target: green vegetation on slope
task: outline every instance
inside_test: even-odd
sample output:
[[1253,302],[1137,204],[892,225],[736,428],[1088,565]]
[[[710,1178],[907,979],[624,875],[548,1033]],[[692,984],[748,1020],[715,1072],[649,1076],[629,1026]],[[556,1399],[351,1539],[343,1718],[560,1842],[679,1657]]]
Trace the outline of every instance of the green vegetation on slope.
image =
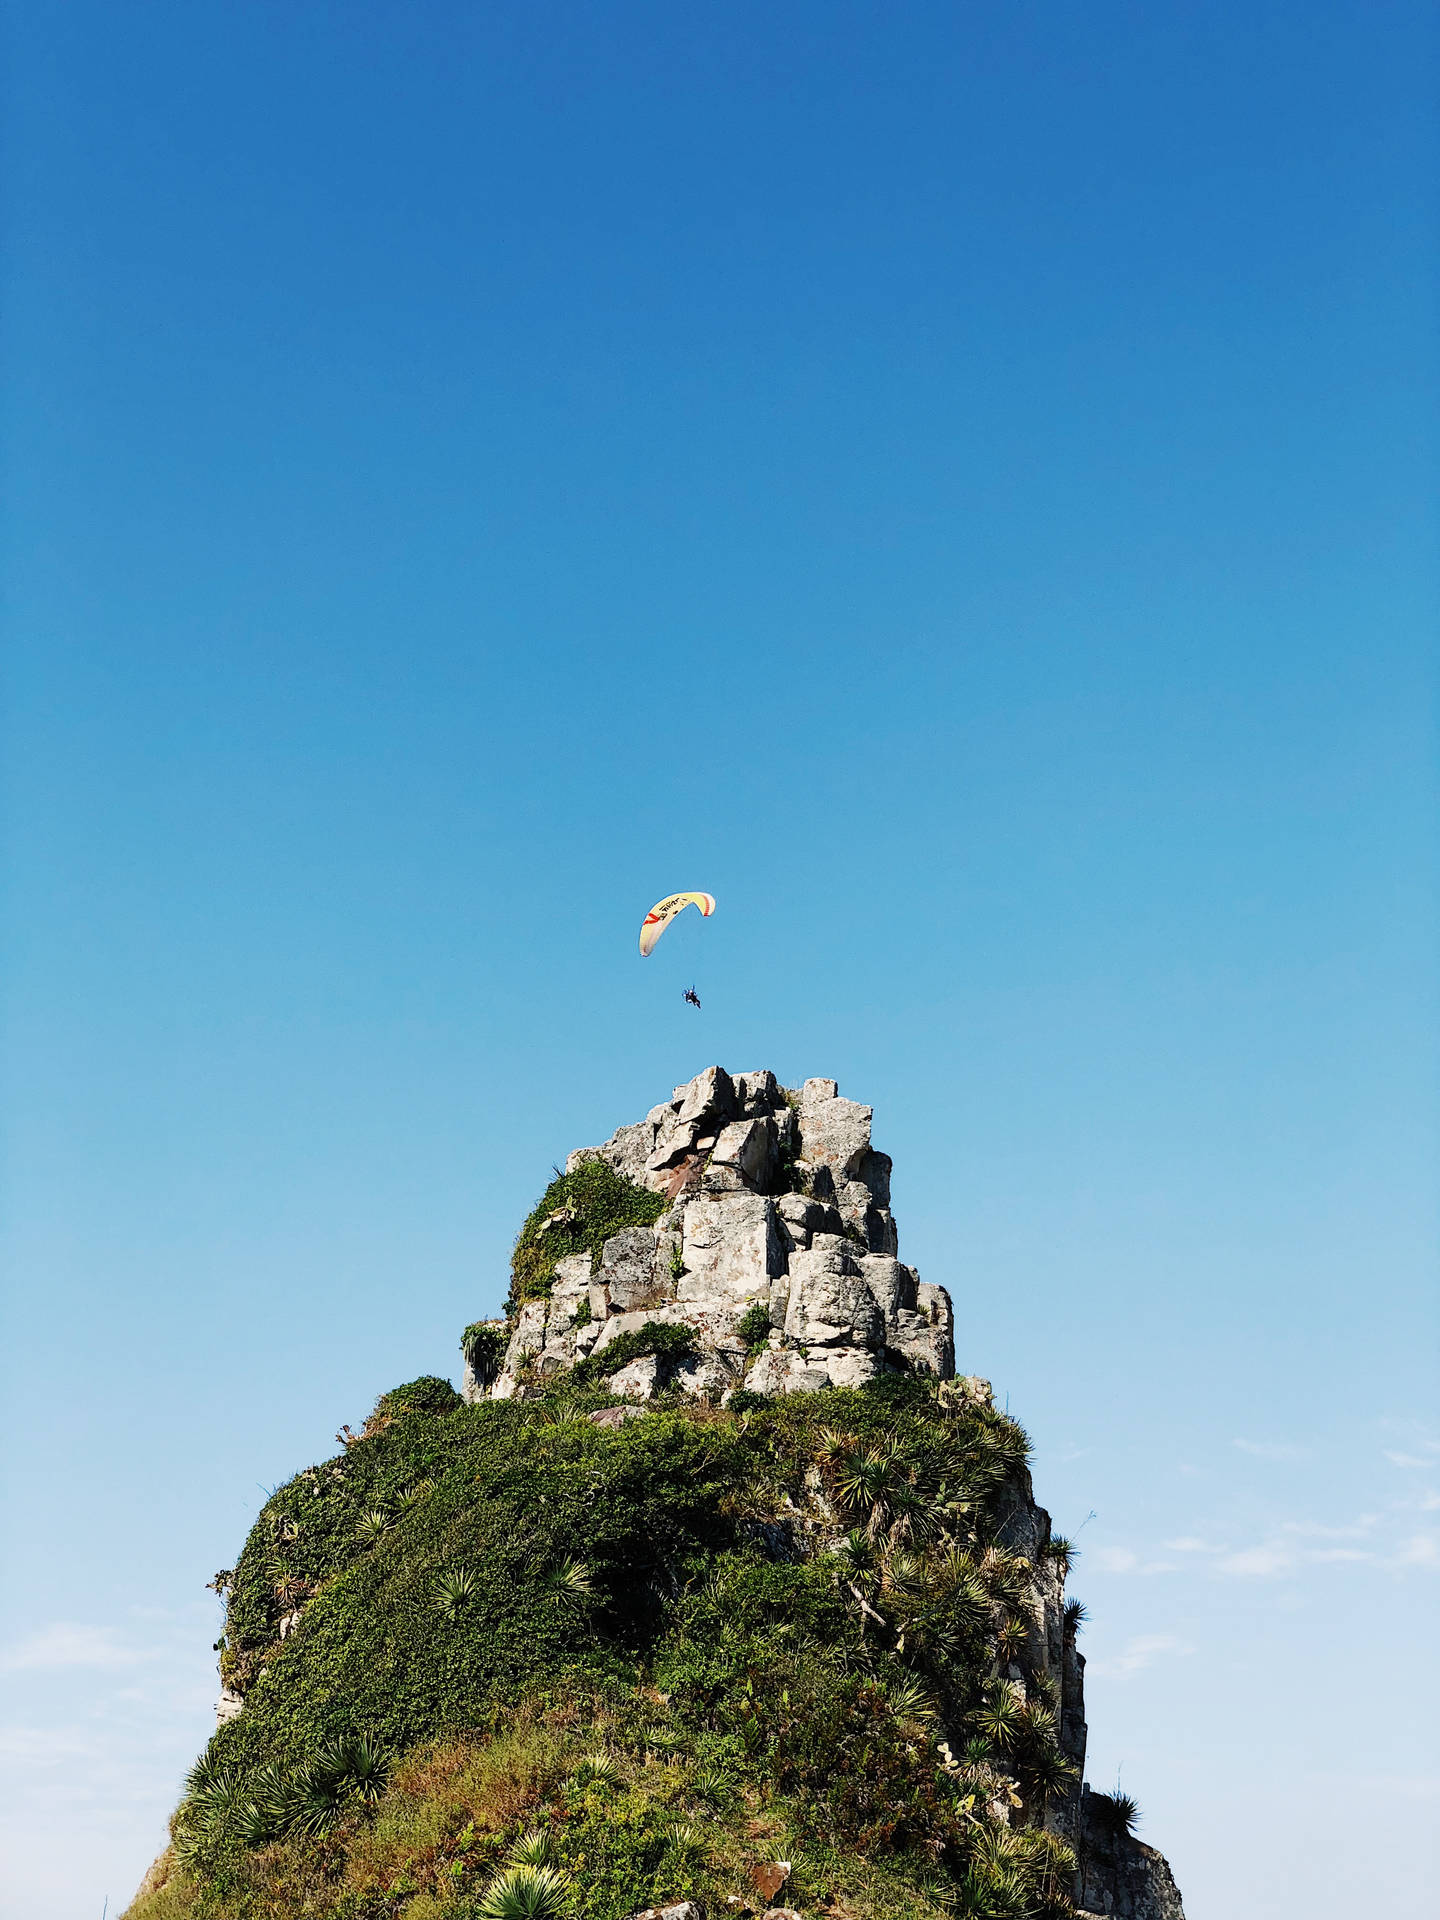
[[635,1184],[602,1159],[586,1159],[571,1173],[557,1174],[523,1224],[512,1254],[512,1277],[507,1312],[514,1313],[525,1301],[548,1295],[559,1259],[586,1251],[597,1264],[605,1239],[627,1227],[652,1226],[666,1210],[666,1199]]
[[861,1917],[1067,1914],[1068,1851],[1036,1825],[1048,1798],[1068,1785],[1046,1683],[998,1684],[993,1654],[998,1637],[1022,1660],[1035,1571],[996,1540],[1026,1454],[1023,1433],[1004,1417],[918,1379],[750,1405],[739,1416],[686,1402],[604,1430],[583,1417],[606,1393],[569,1375],[542,1401],[447,1408],[441,1383],[417,1382],[386,1396],[344,1457],[303,1473],[267,1501],[230,1580],[223,1672],[247,1694],[244,1712],[217,1732],[175,1819],[175,1873],[131,1909],[133,1920],[288,1920],[303,1913],[335,1920],[480,1920],[537,1869],[572,1920],[614,1920],[661,1899],[753,1897],[747,1866],[778,1856],[795,1862],[787,1901]]

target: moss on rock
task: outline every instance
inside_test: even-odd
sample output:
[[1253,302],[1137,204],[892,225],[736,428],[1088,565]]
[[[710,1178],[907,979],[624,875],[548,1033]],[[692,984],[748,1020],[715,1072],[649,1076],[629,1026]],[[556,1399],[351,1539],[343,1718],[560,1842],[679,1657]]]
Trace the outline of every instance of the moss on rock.
[[596,1265],[605,1239],[627,1227],[654,1225],[666,1209],[665,1198],[638,1185],[600,1158],[583,1159],[572,1172],[557,1174],[523,1224],[512,1254],[510,1295],[506,1311],[514,1312],[528,1300],[549,1295],[558,1260],[587,1251]]

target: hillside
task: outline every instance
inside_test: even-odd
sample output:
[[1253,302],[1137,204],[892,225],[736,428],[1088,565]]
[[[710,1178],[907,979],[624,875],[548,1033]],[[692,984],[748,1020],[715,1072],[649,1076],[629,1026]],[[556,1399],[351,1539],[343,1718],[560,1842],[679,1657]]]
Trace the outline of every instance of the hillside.
[[977,1379],[953,1379],[950,1298],[899,1264],[885,1158],[870,1147],[870,1114],[823,1081],[789,1095],[772,1077],[708,1070],[640,1124],[572,1157],[520,1231],[506,1319],[467,1328],[465,1399],[437,1378],[392,1390],[336,1458],[306,1470],[266,1502],[235,1568],[223,1573],[222,1720],[173,1821],[173,1839],[129,1911],[131,1918],[502,1920],[506,1914],[612,1920],[658,1907],[680,1920],[790,1912],[839,1920],[1114,1913],[1126,1920],[1182,1920],[1165,1862],[1132,1838],[1128,1804],[1084,1790],[1083,1609],[1063,1598],[1070,1550],[1032,1499],[1026,1437]]

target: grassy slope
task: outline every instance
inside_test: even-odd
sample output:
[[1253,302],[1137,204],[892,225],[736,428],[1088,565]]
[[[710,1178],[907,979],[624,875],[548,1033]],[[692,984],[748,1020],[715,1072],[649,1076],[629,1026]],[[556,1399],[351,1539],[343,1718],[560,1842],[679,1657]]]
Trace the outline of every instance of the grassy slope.
[[[358,1445],[282,1487],[263,1508],[233,1576],[223,1670],[247,1692],[244,1714],[218,1731],[175,1826],[177,1863],[165,1884],[135,1901],[130,1919],[315,1915],[347,1920],[470,1915],[518,1836],[537,1826],[547,1833],[577,1920],[614,1920],[652,1902],[692,1895],[718,1913],[732,1892],[763,1908],[744,1876],[751,1863],[779,1856],[796,1864],[784,1897],[807,1913],[865,1916],[1064,1914],[1065,1861],[1041,1834],[1007,1835],[988,1812],[992,1800],[1024,1799],[1024,1822],[1059,1781],[1050,1706],[1039,1686],[1025,1705],[992,1688],[994,1634],[1026,1611],[1031,1570],[990,1547],[998,1515],[1024,1465],[1024,1435],[991,1410],[945,1405],[932,1382],[895,1381],[724,1413],[686,1404],[605,1431],[582,1417],[607,1394],[570,1377],[542,1403],[458,1406],[442,1383],[418,1383],[383,1399]],[[314,1763],[359,1738],[394,1762],[366,1804],[360,1779]],[[281,1641],[280,1622],[300,1610],[300,1626]]]

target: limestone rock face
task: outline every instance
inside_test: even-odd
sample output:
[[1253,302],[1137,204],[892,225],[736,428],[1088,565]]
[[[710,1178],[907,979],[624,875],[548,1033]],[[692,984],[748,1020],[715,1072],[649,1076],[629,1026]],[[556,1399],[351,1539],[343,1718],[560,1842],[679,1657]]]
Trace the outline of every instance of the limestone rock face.
[[[770,1394],[859,1385],[883,1372],[916,1372],[949,1379],[955,1363],[950,1294],[901,1264],[890,1202],[891,1159],[871,1146],[872,1108],[841,1096],[836,1081],[816,1078],[788,1091],[769,1069],[731,1074],[714,1065],[599,1146],[570,1153],[566,1170],[597,1157],[671,1203],[654,1227],[627,1228],[606,1240],[598,1256],[575,1255],[559,1261],[548,1299],[527,1301],[513,1320],[504,1366],[488,1393],[496,1398],[522,1397],[564,1369],[590,1357],[601,1363],[611,1342],[652,1322],[691,1328],[698,1352],[690,1361],[630,1360],[610,1378],[618,1398],[643,1400],[669,1388],[721,1399],[740,1386]],[[757,1352],[750,1322],[742,1339],[740,1321],[756,1305],[769,1312],[770,1344]],[[467,1374],[465,1397],[483,1399],[488,1391]]]

